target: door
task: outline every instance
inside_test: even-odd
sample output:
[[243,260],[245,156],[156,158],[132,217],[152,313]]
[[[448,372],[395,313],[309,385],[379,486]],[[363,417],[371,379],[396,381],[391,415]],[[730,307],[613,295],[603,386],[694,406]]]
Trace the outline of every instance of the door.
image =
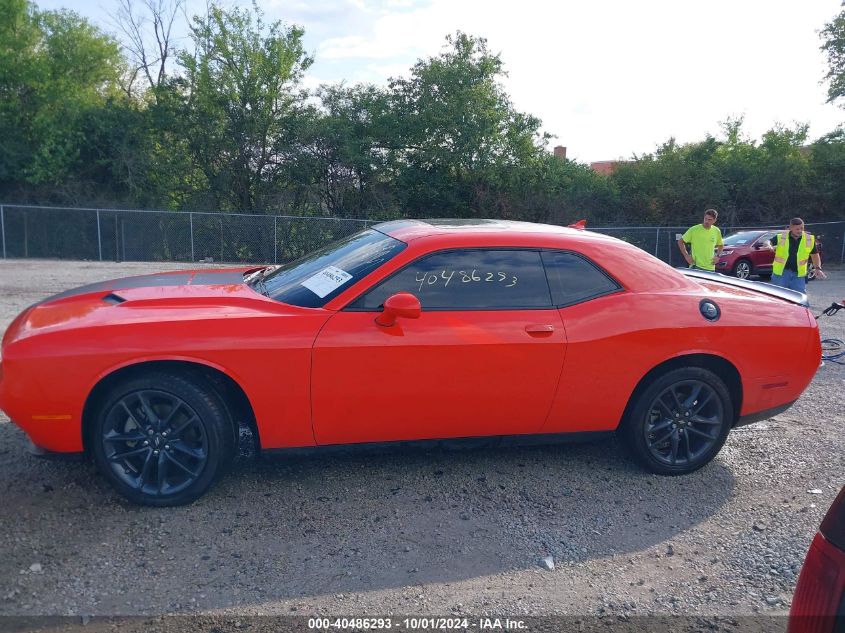
[[775,232],[769,232],[757,239],[751,252],[751,256],[755,273],[760,274],[771,274],[774,255],[773,251],[761,247],[779,233]]
[[[558,384],[564,360],[566,340],[560,316],[552,302],[540,255],[537,251],[472,249],[440,252],[417,260],[403,269],[330,318],[314,344],[312,378],[312,417],[317,444],[326,444],[516,434],[538,432],[546,418]],[[398,292],[410,292],[419,298],[423,309],[419,319],[400,318],[391,328],[374,323],[386,298]]]

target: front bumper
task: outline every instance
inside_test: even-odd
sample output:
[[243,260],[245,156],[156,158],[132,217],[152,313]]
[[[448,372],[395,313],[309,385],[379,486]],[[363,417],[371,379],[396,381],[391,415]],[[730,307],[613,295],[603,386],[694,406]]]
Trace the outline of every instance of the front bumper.
[[41,388],[35,370],[20,371],[20,364],[10,363],[4,358],[0,366],[0,409],[14,425],[23,430],[32,442],[46,451],[72,454],[82,451],[81,416],[65,403],[56,404],[51,397],[53,393],[46,393]]
[[85,457],[85,452],[60,452],[50,451],[36,445],[29,439],[29,453],[35,457],[51,461],[74,462],[84,461]]

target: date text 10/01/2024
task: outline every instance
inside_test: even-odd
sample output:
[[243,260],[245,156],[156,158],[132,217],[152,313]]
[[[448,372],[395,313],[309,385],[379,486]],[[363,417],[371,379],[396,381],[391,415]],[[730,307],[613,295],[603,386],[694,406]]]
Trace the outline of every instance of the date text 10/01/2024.
[[462,617],[409,617],[398,619],[387,617],[351,617],[347,618],[309,618],[307,628],[317,630],[386,630],[393,629],[420,630],[527,630],[527,624],[522,620],[504,618],[488,617],[473,619]]
[[420,284],[418,290],[421,291],[424,285],[435,285],[440,281],[444,281],[444,287],[447,287],[454,277],[456,272],[460,277],[455,279],[456,282],[466,283],[475,282],[491,282],[502,283],[509,280],[511,282],[503,287],[511,287],[517,285],[518,277],[501,271],[491,272],[483,272],[479,273],[475,268],[469,273],[463,270],[457,271],[450,271],[442,270],[439,275],[437,272],[425,272],[417,274],[415,280]]

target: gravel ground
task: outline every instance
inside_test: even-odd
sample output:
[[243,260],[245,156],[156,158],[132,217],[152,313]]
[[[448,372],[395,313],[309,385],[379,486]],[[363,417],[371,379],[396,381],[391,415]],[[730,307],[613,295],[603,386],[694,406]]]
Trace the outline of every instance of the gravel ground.
[[[844,367],[827,362],[797,405],[776,418],[734,431],[716,461],[691,476],[670,478],[647,474],[628,461],[614,440],[559,447],[441,451],[404,450],[365,456],[242,460],[210,493],[186,508],[156,509],[131,506],[114,493],[88,463],[50,463],[28,455],[24,434],[0,416],[0,616],[201,614],[212,616],[349,614],[656,615],[742,615],[786,613],[808,545],[824,513],[845,479]],[[7,260],[0,262],[0,331],[24,307],[54,292],[102,279],[187,266],[174,264],[63,262]],[[809,285],[814,312],[845,296],[845,270],[831,270],[830,280]],[[845,338],[845,313],[820,321],[823,337]],[[547,570],[542,560],[553,556],[554,570]]]

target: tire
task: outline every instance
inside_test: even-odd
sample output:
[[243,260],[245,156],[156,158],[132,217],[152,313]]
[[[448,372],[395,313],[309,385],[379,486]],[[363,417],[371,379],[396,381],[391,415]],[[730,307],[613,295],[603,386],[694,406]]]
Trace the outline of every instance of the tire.
[[741,279],[749,279],[753,271],[753,267],[750,261],[746,259],[740,259],[735,264],[732,270],[732,275]]
[[133,503],[157,507],[182,505],[192,502],[206,492],[234,459],[233,425],[223,404],[214,389],[199,376],[155,372],[130,379],[115,386],[101,402],[90,438],[94,461],[99,471],[119,493]]
[[734,420],[734,409],[728,389],[717,375],[706,369],[695,367],[673,369],[657,377],[636,394],[618,431],[623,443],[639,463],[652,472],[667,475],[681,475],[693,472],[711,461],[723,446]]
[[809,281],[814,281],[816,276],[815,267],[812,261],[807,263],[807,272],[806,279],[809,283]]

